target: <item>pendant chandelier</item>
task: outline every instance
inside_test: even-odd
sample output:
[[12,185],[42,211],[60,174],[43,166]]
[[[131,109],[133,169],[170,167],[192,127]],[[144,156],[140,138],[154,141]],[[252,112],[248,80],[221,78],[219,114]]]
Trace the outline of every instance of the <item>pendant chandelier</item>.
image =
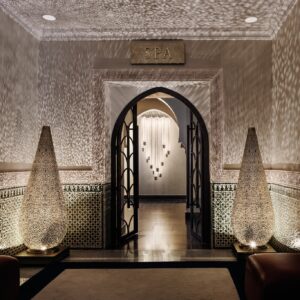
[[167,114],[162,112],[158,110],[150,110],[140,115],[140,124],[139,126],[141,134],[140,137],[140,146],[143,153],[146,161],[152,171],[153,176],[155,181],[162,177],[162,173],[165,162],[171,153],[170,150],[170,134],[171,118]]

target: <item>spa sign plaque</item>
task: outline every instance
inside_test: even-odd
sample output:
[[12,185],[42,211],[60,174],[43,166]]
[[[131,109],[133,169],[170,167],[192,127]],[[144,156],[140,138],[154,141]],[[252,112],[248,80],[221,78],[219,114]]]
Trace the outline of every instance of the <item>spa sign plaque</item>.
[[155,65],[176,64],[185,64],[185,49],[183,41],[175,40],[150,40],[148,41],[131,41],[131,64],[136,65],[157,64]]

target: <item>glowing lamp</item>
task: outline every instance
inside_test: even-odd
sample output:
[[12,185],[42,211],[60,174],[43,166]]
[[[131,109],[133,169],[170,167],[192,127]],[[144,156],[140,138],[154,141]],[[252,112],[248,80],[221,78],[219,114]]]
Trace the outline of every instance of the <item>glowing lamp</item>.
[[20,232],[23,238],[23,242],[28,249],[28,252],[37,253],[45,253],[53,251],[63,240],[67,231],[67,213],[60,181],[50,128],[50,127],[43,126],[40,138],[32,169],[22,203],[20,219]]
[[265,246],[273,235],[274,221],[274,213],[271,198],[266,179],[256,133],[255,128],[249,128],[244,152],[235,197],[232,214],[232,226],[234,234],[237,239],[243,246],[247,246],[252,249],[258,247]]
[[252,249],[256,249],[257,247],[257,245],[255,241],[250,241],[249,243],[249,247]]
[[300,250],[300,238],[295,238],[297,239],[292,240],[291,247],[295,249]]

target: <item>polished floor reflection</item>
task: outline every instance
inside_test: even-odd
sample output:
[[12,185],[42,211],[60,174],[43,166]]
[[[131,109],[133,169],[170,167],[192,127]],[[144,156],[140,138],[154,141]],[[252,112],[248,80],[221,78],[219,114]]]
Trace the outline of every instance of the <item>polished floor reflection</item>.
[[163,263],[170,262],[178,262],[182,263],[187,262],[199,263],[200,262],[215,262],[219,263],[230,262],[235,262],[237,261],[231,249],[193,249],[171,250],[166,251],[162,250],[134,250],[127,248],[128,249],[108,250],[97,249],[93,250],[89,249],[89,250],[76,249],[70,250],[70,256],[63,261],[66,263],[95,263],[93,264],[102,263],[138,263],[142,262],[147,263],[159,262]]
[[186,207],[185,203],[155,201],[155,202],[148,201],[140,203],[139,212],[139,231],[138,238],[123,247],[136,250],[161,251],[168,252],[168,251],[188,249],[201,249],[201,243],[190,235],[189,225],[185,215]]

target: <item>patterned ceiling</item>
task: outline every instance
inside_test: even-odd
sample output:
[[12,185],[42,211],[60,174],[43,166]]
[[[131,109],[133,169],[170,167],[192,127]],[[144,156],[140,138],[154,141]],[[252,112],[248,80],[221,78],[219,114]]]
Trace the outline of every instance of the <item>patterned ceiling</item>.
[[[272,38],[297,0],[13,0],[0,0],[0,6],[8,14],[39,39],[48,40],[64,40],[71,39],[86,40],[123,39],[160,38],[204,39],[268,39]],[[258,23],[248,24],[244,21],[247,16],[254,16],[258,17]],[[55,15],[57,20],[53,22],[46,21],[41,17],[45,14]]]

